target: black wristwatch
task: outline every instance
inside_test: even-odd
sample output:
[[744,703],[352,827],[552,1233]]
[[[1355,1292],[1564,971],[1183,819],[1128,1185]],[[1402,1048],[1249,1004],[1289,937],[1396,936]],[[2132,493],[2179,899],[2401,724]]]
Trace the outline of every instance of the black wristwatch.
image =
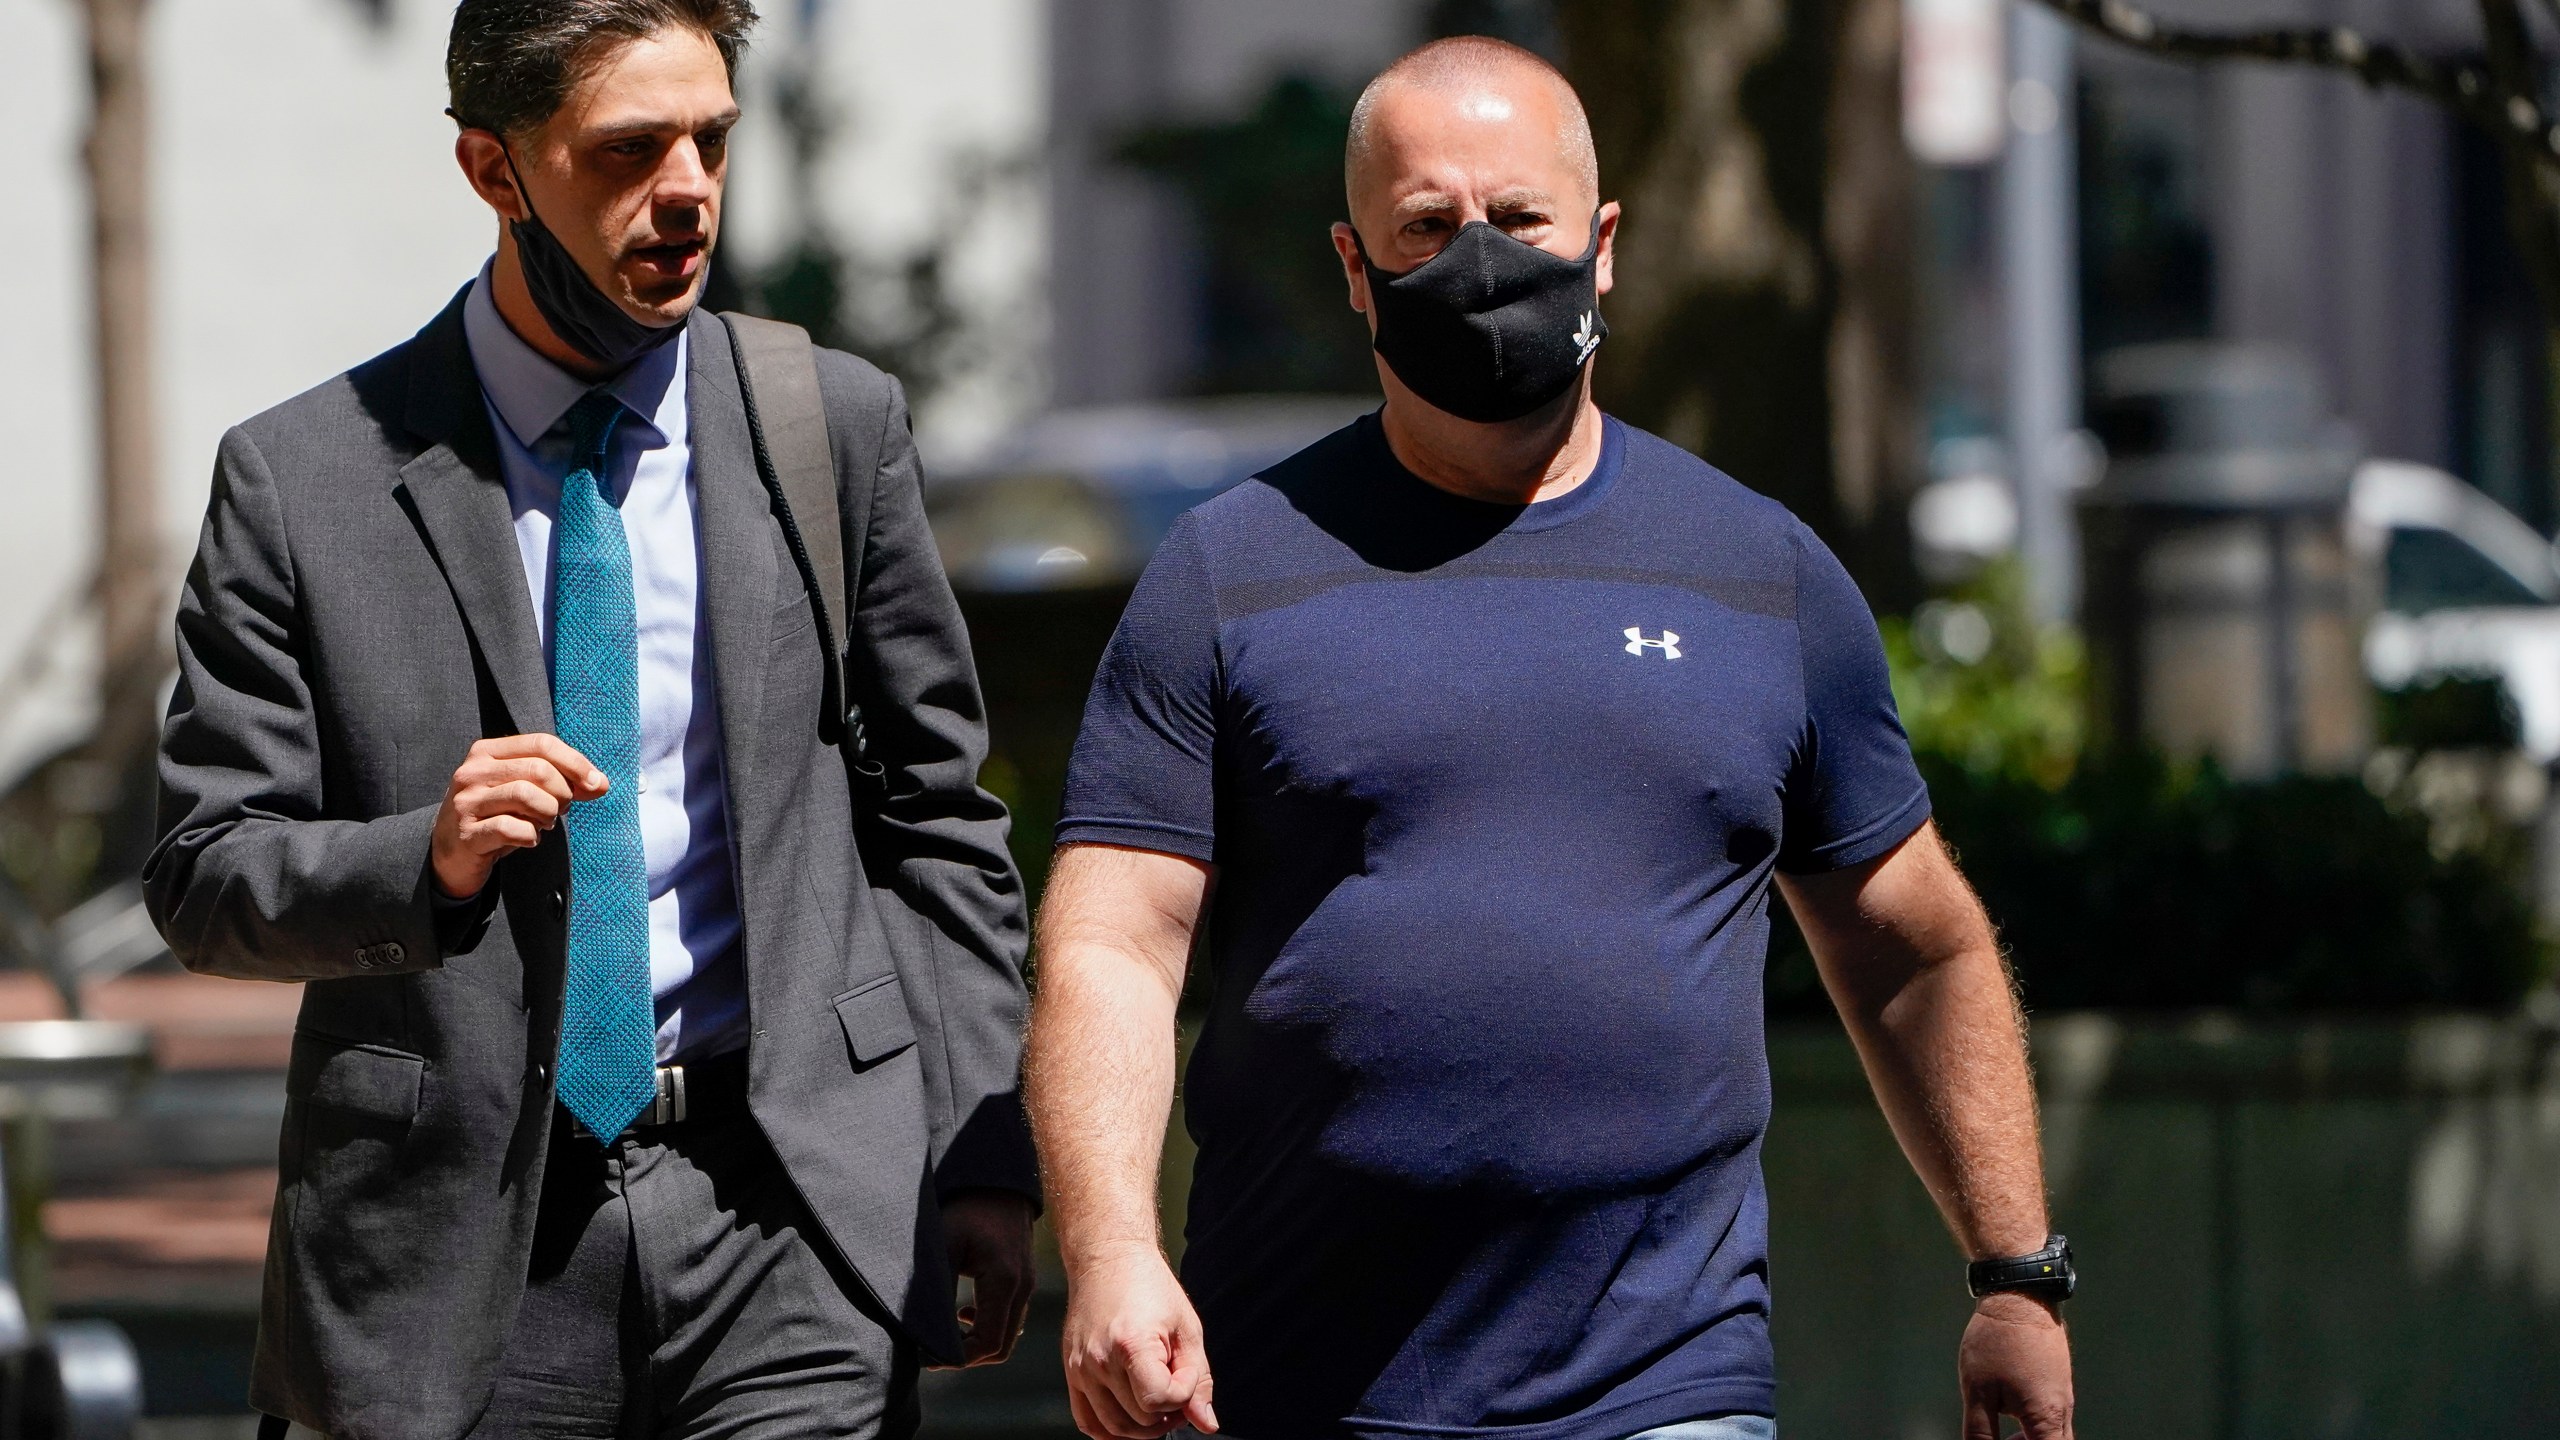
[[2076,1278],[2070,1246],[2064,1235],[2050,1235],[2043,1249],[2028,1255],[1971,1262],[1967,1268],[1967,1287],[1974,1298],[2005,1291],[2021,1292],[2056,1303],[2069,1299],[2076,1289]]

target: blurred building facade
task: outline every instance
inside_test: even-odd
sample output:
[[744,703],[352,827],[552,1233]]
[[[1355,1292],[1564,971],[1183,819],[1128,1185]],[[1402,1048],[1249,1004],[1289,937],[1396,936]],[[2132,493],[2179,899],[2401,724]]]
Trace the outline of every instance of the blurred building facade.
[[[2443,466],[2473,479],[2548,529],[2552,506],[2528,437],[2537,418],[2520,407],[2539,382],[2515,367],[2540,364],[2531,298],[2505,244],[2493,156],[2438,107],[2399,92],[2373,92],[2348,76],[2271,65],[2176,66],[2087,39],[2078,44],[2083,333],[2091,353],[2145,340],[2207,338],[2289,345],[2317,357],[2337,408],[2357,425],[2372,452]],[[2344,26],[2427,53],[2457,57],[2479,48],[2479,10],[2467,0],[2164,0],[2144,8],[2196,27]]]

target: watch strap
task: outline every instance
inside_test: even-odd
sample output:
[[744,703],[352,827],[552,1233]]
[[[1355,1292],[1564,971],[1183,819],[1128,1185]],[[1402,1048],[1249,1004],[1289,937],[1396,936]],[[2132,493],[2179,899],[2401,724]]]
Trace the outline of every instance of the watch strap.
[[2042,1249],[2024,1256],[1988,1259],[1971,1263],[1967,1268],[1968,1289],[1974,1298],[2005,1291],[2018,1291],[2056,1301],[2067,1299],[2076,1291],[2076,1275],[2067,1238],[2052,1234]]

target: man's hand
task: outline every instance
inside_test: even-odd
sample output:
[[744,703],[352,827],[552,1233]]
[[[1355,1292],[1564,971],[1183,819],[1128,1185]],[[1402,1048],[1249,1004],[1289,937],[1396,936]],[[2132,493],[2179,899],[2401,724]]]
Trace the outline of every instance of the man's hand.
[[2074,1399],[2067,1330],[2054,1306],[2019,1293],[1994,1293],[1979,1300],[1959,1347],[1959,1377],[1963,1400],[1963,1440],[1997,1440],[2001,1415],[2020,1420],[2025,1440],[2072,1440]]
[[1184,1423],[1210,1435],[1219,1428],[1211,1404],[1212,1384],[1198,1315],[1162,1256],[1151,1248],[1093,1266],[1071,1277],[1062,1349],[1074,1424],[1092,1440],[1156,1440]]
[[469,900],[485,886],[497,861],[510,851],[535,846],[572,803],[602,797],[609,787],[605,774],[555,735],[526,734],[477,741],[452,777],[432,830],[431,861],[436,885],[448,898]]
[[1010,1357],[1024,1326],[1035,1284],[1032,1244],[1033,1207],[1028,1197],[1004,1190],[968,1190],[956,1192],[942,1202],[942,1218],[953,1272],[971,1282],[973,1302],[958,1311],[964,1330],[963,1366],[1001,1363]]

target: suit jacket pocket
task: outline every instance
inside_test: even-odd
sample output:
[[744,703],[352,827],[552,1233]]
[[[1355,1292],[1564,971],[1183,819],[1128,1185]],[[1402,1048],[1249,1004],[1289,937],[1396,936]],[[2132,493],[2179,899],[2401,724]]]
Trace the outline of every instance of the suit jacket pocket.
[[857,1071],[867,1069],[915,1045],[917,1037],[900,983],[891,974],[835,998],[834,1003]]
[[318,1106],[402,1125],[414,1119],[418,1109],[425,1065],[423,1057],[379,1046],[350,1042],[300,1029],[295,1034],[287,1080],[288,1097]]

